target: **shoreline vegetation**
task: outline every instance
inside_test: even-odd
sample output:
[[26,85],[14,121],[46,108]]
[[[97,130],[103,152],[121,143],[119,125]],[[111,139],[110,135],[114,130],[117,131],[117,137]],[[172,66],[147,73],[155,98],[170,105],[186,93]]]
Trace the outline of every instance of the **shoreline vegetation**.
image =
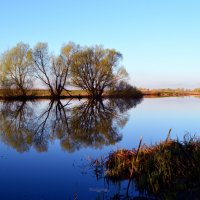
[[[128,83],[128,74],[125,68],[121,65],[120,61],[122,60],[122,54],[114,49],[106,49],[99,45],[93,46],[83,46],[70,42],[62,47],[59,54],[57,55],[50,53],[47,43],[38,42],[32,49],[28,44],[23,43],[19,43],[14,47],[4,52],[0,56],[0,88],[2,89],[1,94],[2,98],[7,99],[23,99],[46,98],[57,99],[69,97],[91,97],[95,99],[100,99],[105,96],[130,97],[142,95],[137,89]],[[74,91],[70,94],[67,88],[74,88],[81,90],[79,94]],[[37,84],[38,85],[47,90],[33,90]]]
[[[138,98],[143,96],[156,97],[200,95],[200,89],[191,90],[181,89],[138,89],[130,84],[128,81],[128,73],[121,63],[123,57],[122,54],[114,49],[107,49],[100,45],[92,46],[81,46],[72,42],[62,46],[58,55],[50,53],[47,43],[38,43],[32,48],[27,44],[21,42],[14,47],[0,54],[0,99],[16,99],[23,100],[45,98],[49,99],[76,98],[90,98],[99,99],[107,97],[118,98]],[[69,88],[74,90],[68,91]],[[38,87],[38,89],[33,88]]]
[[[104,92],[101,97],[104,98],[133,98],[150,97],[148,98],[155,97],[166,97],[187,96],[200,96],[200,89],[189,90],[183,89],[148,89],[131,87],[131,89],[124,90],[118,91],[104,91]],[[19,90],[14,89],[0,89],[0,99],[3,100],[16,100],[47,99],[52,99],[52,98],[56,99],[56,97],[52,97],[51,93],[49,90],[45,89],[31,89],[26,91],[26,95],[21,95]],[[79,98],[77,99],[86,98],[94,98],[93,96],[89,94],[86,90],[69,90],[67,91],[63,91],[59,97],[57,97],[58,99],[73,98]]]
[[[135,187],[141,192],[160,199],[180,199],[182,196],[185,199],[191,197],[195,199],[200,198],[200,190],[199,186],[200,180],[200,139],[186,134],[181,142],[179,139],[170,139],[170,136],[171,128],[165,141],[163,141],[154,145],[142,145],[142,137],[141,139],[138,148],[130,150],[126,149],[122,149],[112,152],[103,160],[94,162],[100,164],[104,167],[103,173],[106,179],[116,184],[123,180],[128,180],[127,195],[132,181],[136,184]],[[100,166],[94,165],[95,169]]]
[[[44,99],[56,99],[75,98],[79,99],[86,98],[95,98],[94,96],[89,94],[87,91],[79,90],[75,90],[63,91],[62,94],[57,97],[52,96],[50,91],[49,90],[41,89],[36,89],[28,90],[26,91],[26,95],[22,95],[16,90],[10,90],[0,89],[0,99],[3,100],[25,100]],[[116,91],[106,91],[103,93],[101,97],[96,97],[97,99],[106,98],[141,98],[143,97],[143,93],[139,90],[136,88],[132,87],[132,91],[128,90]]]
[[199,96],[200,94],[200,89],[198,88],[192,90],[186,89],[169,89],[171,88],[163,89],[151,89],[139,88],[139,89],[142,93],[144,96],[155,97],[163,97],[180,96]]

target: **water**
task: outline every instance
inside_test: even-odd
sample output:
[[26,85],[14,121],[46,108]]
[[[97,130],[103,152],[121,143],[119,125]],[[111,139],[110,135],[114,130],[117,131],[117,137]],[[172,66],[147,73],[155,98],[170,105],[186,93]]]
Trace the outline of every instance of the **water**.
[[[4,199],[8,200],[15,199],[27,200],[40,199],[109,199],[119,199],[116,195],[124,195],[126,191],[127,181],[124,181],[119,184],[113,184],[99,175],[96,176],[93,169],[90,165],[93,159],[105,157],[112,151],[122,148],[126,148],[130,149],[137,147],[141,136],[143,136],[143,143],[150,144],[154,144],[166,138],[169,129],[172,128],[171,138],[183,138],[187,132],[200,136],[200,125],[199,121],[200,105],[200,99],[196,97],[171,97],[169,98],[145,98],[141,101],[127,100],[105,100],[101,102],[83,100],[79,101],[75,100],[63,100],[60,102],[41,101],[29,102],[0,102],[0,199]],[[140,194],[132,184],[130,192],[131,197],[142,196],[146,194]]]

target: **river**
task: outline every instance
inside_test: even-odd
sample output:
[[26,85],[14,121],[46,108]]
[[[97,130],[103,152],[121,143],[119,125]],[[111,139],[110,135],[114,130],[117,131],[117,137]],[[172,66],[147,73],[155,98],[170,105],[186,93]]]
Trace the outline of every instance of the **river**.
[[[163,140],[167,137],[168,132],[171,127],[171,139],[182,138],[188,134],[200,136],[200,125],[199,121],[200,113],[200,98],[196,97],[166,97],[164,98],[145,98],[136,100],[110,99],[106,99],[100,102],[93,100],[64,100],[53,102],[46,100],[40,100],[28,102],[13,101],[5,102],[0,102],[0,199],[12,200],[17,199],[23,200],[74,199],[123,199],[126,191],[127,181],[122,181],[117,183],[113,183],[104,178],[101,173],[95,172],[92,164],[97,157],[100,160],[106,158],[110,152],[123,148],[131,149],[137,147],[141,136],[143,136],[143,144],[151,145]],[[138,191],[136,186],[132,183],[129,195],[133,198],[138,196],[143,197],[147,196],[147,193],[142,193]]]

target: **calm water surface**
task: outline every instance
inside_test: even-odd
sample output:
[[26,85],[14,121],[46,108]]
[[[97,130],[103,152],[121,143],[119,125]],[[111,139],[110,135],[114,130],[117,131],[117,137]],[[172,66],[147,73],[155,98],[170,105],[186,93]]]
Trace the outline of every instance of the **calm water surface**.
[[[114,184],[95,174],[93,169],[90,165],[93,159],[105,157],[112,151],[122,148],[126,148],[130,149],[137,147],[141,136],[143,136],[143,143],[150,144],[154,144],[166,138],[169,129],[172,128],[171,138],[182,138],[188,131],[190,134],[200,136],[200,98],[196,97],[172,97],[168,98],[145,98],[142,100],[125,100],[117,99],[100,102],[85,100],[78,101],[74,100],[69,101],[65,100],[58,102],[43,101],[27,102],[0,102],[0,199],[12,200],[14,199],[29,200],[52,199],[57,200],[72,199],[117,199],[116,196],[120,194],[122,198],[126,191],[127,181],[124,181],[119,184]],[[130,195],[133,197],[147,195],[139,193],[133,184],[131,187]]]

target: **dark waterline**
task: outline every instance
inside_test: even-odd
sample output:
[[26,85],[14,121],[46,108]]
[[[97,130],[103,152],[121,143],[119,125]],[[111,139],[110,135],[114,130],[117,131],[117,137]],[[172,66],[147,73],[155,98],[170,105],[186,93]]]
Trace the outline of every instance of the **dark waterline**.
[[[100,177],[96,177],[90,165],[91,159],[108,155],[109,152],[120,148],[126,148],[130,149],[137,146],[141,135],[143,135],[143,142],[150,144],[165,139],[169,128],[172,128],[171,138],[182,137],[187,132],[194,134],[199,135],[200,127],[199,121],[200,99],[192,97],[175,97],[173,98],[160,98],[144,99],[142,103],[131,101],[126,102],[119,100],[115,102],[106,100],[102,104],[98,102],[74,101],[69,102],[65,100],[52,103],[48,101],[27,102],[23,105],[19,102],[7,103],[9,104],[1,103],[0,109],[1,126],[0,135],[1,139],[0,146],[0,158],[1,162],[0,169],[0,183],[1,187],[0,194],[0,199],[76,199],[109,199],[118,193],[125,194],[127,182],[122,182],[121,185],[114,185]],[[133,186],[130,194],[132,197],[141,195]]]

